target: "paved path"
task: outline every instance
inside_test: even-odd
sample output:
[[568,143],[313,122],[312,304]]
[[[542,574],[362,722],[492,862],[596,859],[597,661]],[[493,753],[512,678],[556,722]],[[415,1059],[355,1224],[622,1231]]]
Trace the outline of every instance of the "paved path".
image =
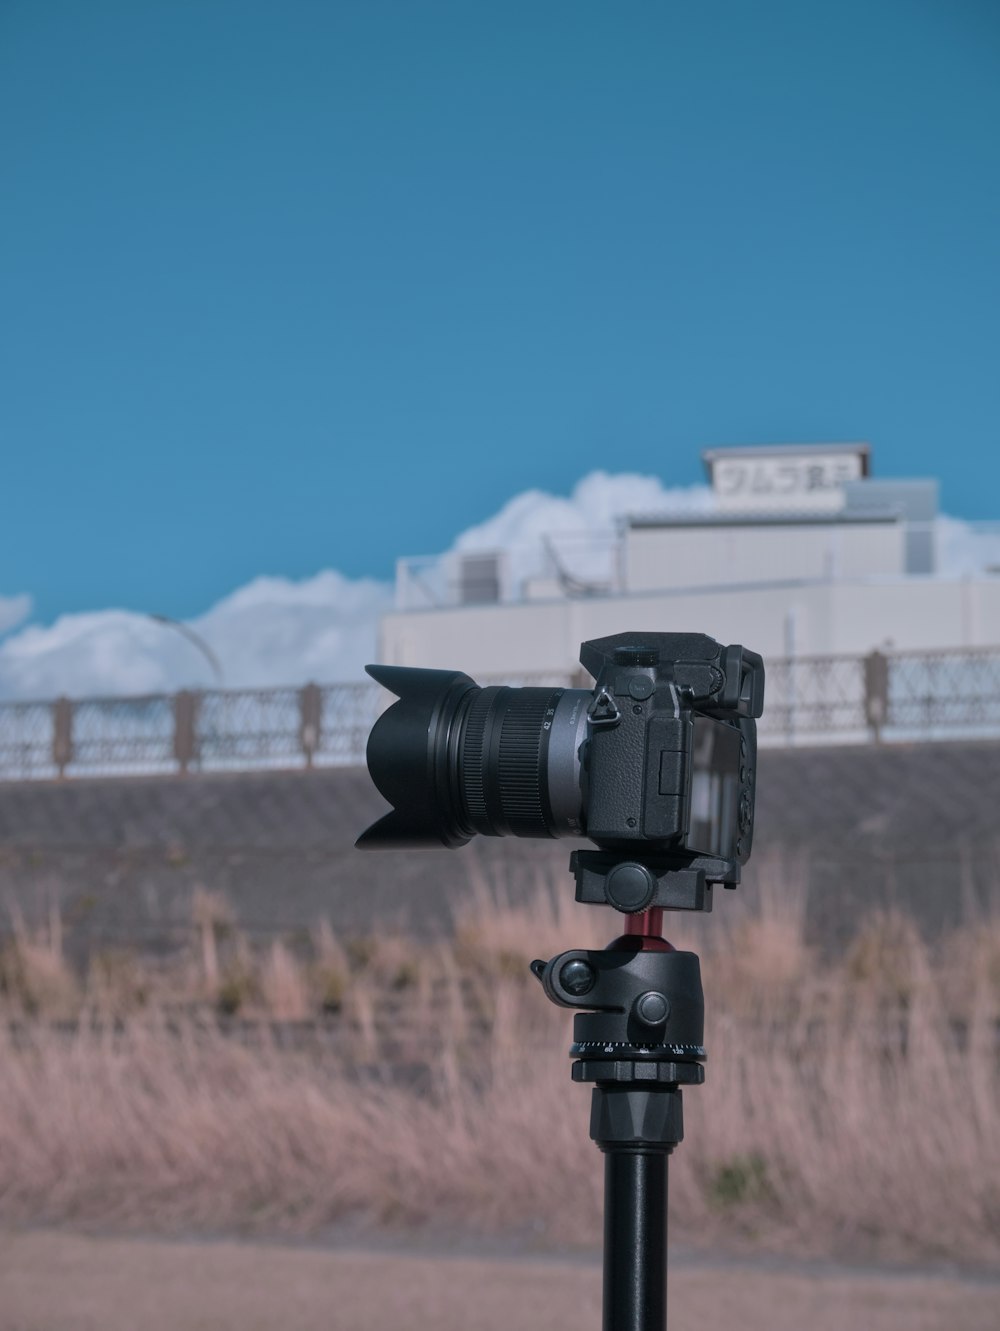
[[[228,1242],[195,1243],[98,1238],[43,1232],[0,1236],[0,1331],[277,1331],[517,1331],[521,1328],[600,1328],[600,1272],[595,1265],[565,1261],[432,1257]],[[1000,1323],[1000,1284],[938,1276],[772,1272],[735,1264],[708,1266],[679,1263],[671,1275],[671,1331],[909,1331],[996,1331]]]

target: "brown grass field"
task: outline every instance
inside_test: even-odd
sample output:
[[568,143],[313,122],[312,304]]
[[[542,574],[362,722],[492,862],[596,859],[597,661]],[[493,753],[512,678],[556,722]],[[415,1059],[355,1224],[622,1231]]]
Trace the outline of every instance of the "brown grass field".
[[[42,1226],[103,1234],[218,1235],[405,1242],[428,1233],[511,1243],[548,1261],[520,1259],[516,1281],[496,1262],[424,1263],[448,1289],[543,1290],[584,1290],[590,1308],[597,1267],[566,1265],[567,1251],[594,1254],[600,1242],[601,1158],[587,1137],[588,1093],[569,1079],[570,1017],[546,1003],[526,963],[569,946],[602,946],[616,927],[608,912],[578,907],[541,883],[534,911],[499,904],[480,883],[448,942],[339,937],[328,924],[255,955],[224,902],[206,892],[197,900],[189,952],[157,965],[125,953],[94,957],[86,977],[73,975],[62,959],[58,918],[42,938],[21,932],[0,957],[0,1225],[0,1270],[6,1295],[0,1328],[118,1326],[74,1297],[73,1317],[45,1320],[58,1281],[43,1277],[48,1262],[101,1306],[125,1257],[117,1242],[27,1231]],[[946,1263],[995,1271],[1000,1265],[1000,926],[984,921],[927,946],[904,915],[870,916],[844,954],[824,959],[805,944],[794,892],[786,884],[754,908],[727,896],[714,919],[686,921],[671,937],[702,952],[707,1002],[707,1085],[686,1093],[686,1139],[671,1162],[671,1234],[686,1247],[731,1254],[901,1262],[929,1272]],[[819,1277],[726,1268],[719,1276],[681,1265],[674,1287],[675,1308],[732,1297],[734,1316],[759,1278],[796,1316],[760,1325],[992,1326],[975,1307],[1000,1307],[998,1287],[914,1276],[853,1289],[890,1309],[822,1321]],[[234,1310],[247,1295],[239,1264],[285,1263],[285,1279],[345,1290],[363,1266],[370,1297],[386,1307],[323,1325],[391,1326],[391,1290],[422,1285],[408,1258],[280,1249],[149,1242],[128,1247],[127,1265],[181,1294],[185,1262],[229,1289]],[[202,1321],[178,1312],[171,1326],[267,1326],[264,1295],[254,1308]],[[284,1324],[321,1325],[304,1307]],[[501,1325],[481,1309],[465,1327]],[[446,1325],[429,1310],[408,1325]],[[969,1303],[959,1320],[956,1288]]]

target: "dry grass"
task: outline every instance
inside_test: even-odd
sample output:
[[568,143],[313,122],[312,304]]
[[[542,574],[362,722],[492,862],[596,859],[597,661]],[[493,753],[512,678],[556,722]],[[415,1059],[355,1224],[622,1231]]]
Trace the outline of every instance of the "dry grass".
[[[8,1018],[0,1028],[0,1215],[9,1220],[136,1224],[148,1228],[316,1231],[342,1220],[399,1226],[431,1222],[484,1232],[515,1231],[554,1243],[596,1240],[601,1206],[601,1159],[587,1136],[588,1093],[569,1080],[569,1014],[551,1008],[526,970],[529,959],[581,944],[599,945],[615,927],[608,912],[586,910],[541,886],[535,911],[494,903],[479,884],[449,944],[419,945],[401,938],[340,940],[326,924],[310,939],[252,954],[220,902],[199,903],[190,955],[165,974],[121,957],[79,981],[61,964],[56,926],[42,940],[19,935],[0,960],[0,983]],[[687,1138],[672,1162],[671,1201],[678,1233],[695,1240],[994,1262],[1000,1257],[1000,928],[985,925],[928,949],[904,916],[872,916],[844,957],[823,963],[803,943],[800,914],[786,892],[783,906],[754,913],[735,902],[713,936],[700,920],[687,925],[715,943],[704,958],[710,1059],[706,1086],[686,1093]],[[49,1021],[71,1007],[79,1019],[70,1031]]]

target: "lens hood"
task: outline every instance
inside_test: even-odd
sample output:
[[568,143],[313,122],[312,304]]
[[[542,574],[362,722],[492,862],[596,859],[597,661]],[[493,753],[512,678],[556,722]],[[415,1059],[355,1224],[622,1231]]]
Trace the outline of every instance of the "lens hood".
[[394,808],[363,833],[355,845],[364,849],[416,848],[436,844],[457,848],[470,840],[474,830],[463,827],[453,774],[456,770],[455,754],[461,721],[472,693],[479,691],[474,681],[462,672],[369,664],[367,673],[399,698],[381,716],[370,733],[367,748],[367,765],[377,789]]

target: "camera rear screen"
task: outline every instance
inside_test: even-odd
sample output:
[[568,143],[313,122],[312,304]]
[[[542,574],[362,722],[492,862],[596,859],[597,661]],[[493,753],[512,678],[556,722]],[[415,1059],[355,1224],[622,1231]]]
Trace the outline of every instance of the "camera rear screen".
[[741,738],[739,730],[723,722],[696,714],[693,720],[693,753],[690,824],[686,845],[690,850],[725,858],[733,857],[736,837],[740,782]]

